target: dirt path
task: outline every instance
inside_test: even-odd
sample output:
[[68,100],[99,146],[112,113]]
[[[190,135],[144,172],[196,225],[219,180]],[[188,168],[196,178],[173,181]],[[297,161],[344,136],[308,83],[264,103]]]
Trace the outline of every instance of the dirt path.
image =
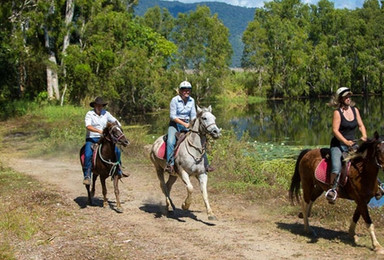
[[[52,236],[52,242],[45,246],[34,246],[22,249],[19,255],[19,259],[70,259],[83,249],[85,259],[95,259],[92,255],[92,250],[105,250],[105,259],[111,259],[108,255],[108,249],[112,244],[120,248],[122,259],[340,259],[358,259],[375,257],[368,244],[361,247],[354,247],[346,242],[346,233],[319,228],[320,238],[314,241],[302,234],[302,220],[283,216],[275,216],[267,214],[258,206],[229,195],[210,194],[211,205],[219,221],[208,221],[205,209],[197,183],[193,182],[195,189],[191,211],[182,211],[180,206],[187,193],[183,184],[179,179],[174,186],[172,197],[177,209],[173,217],[167,217],[164,213],[164,201],[154,169],[148,165],[126,165],[126,171],[131,172],[131,177],[125,179],[120,185],[121,198],[123,203],[124,213],[119,214],[109,208],[105,209],[101,208],[101,189],[99,181],[96,188],[96,207],[86,206],[86,191],[83,185],[78,158],[72,158],[67,160],[41,159],[22,159],[7,155],[2,162],[19,172],[33,176],[44,183],[57,188],[68,200],[68,206],[72,209],[71,213],[78,221],[65,223],[59,222],[64,231]],[[109,200],[113,203],[115,199],[113,192],[112,183],[108,181]],[[315,219],[312,224],[320,226]],[[103,227],[104,232],[100,232],[98,227]]]

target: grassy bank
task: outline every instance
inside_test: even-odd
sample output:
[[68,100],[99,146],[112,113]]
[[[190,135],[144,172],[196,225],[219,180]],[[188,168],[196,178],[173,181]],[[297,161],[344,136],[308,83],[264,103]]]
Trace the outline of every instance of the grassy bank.
[[[265,143],[251,142],[246,135],[239,141],[231,130],[223,130],[223,135],[220,139],[209,142],[209,158],[216,171],[210,173],[209,186],[210,193],[217,194],[223,193],[233,194],[251,202],[262,206],[271,214],[282,216],[296,216],[299,211],[299,206],[291,206],[287,198],[288,189],[293,171],[296,157],[300,150],[307,147],[297,147]],[[57,216],[57,210],[53,211],[53,201],[61,203],[58,195],[42,187],[34,180],[5,168],[0,167],[0,194],[2,199],[0,205],[0,259],[14,259],[14,252],[9,241],[27,241],[41,229],[44,222],[54,220]],[[41,157],[67,156],[77,152],[84,141],[85,130],[83,124],[84,116],[87,109],[70,106],[61,107],[53,106],[43,106],[29,111],[26,115],[11,119],[1,124],[0,129],[0,141],[6,146],[12,144],[7,141],[10,137],[20,136],[25,139],[26,156]],[[330,207],[324,198],[320,198],[313,209],[312,219],[316,221],[316,225],[347,230],[355,207],[355,203],[343,200],[338,200],[337,204]],[[126,135],[132,144],[123,150],[123,161],[125,165],[140,163],[150,164],[146,147],[152,142],[152,138],[146,133],[150,126],[123,126]],[[371,210],[371,216],[377,227],[382,227],[384,223],[382,208]],[[358,232],[367,234],[365,227],[361,222],[357,227]],[[376,230],[379,238],[383,237],[384,231],[382,228]],[[369,236],[361,238],[369,243]]]

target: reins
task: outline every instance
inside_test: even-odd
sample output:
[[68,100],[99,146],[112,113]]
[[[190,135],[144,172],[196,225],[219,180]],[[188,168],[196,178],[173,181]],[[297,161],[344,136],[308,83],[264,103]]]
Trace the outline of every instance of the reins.
[[120,161],[113,162],[110,160],[105,160],[102,156],[101,150],[102,146],[102,144],[99,145],[98,154],[102,162],[109,165],[113,165],[112,166],[109,172],[109,175],[112,176],[112,175],[116,170],[117,167],[120,163]]
[[[110,168],[109,174],[111,177],[115,173],[117,168],[120,163],[120,161],[113,162],[110,160],[107,161],[107,160],[103,158],[101,151],[102,147],[102,144],[100,143],[98,151],[99,158],[100,158],[102,162],[108,165],[111,165],[111,170]],[[107,136],[105,136],[105,139],[113,143],[114,147],[123,136],[124,138],[124,135],[120,129],[118,129],[121,134],[117,137],[115,137],[112,133],[113,130],[119,126],[115,125],[110,128],[110,129]],[[109,135],[111,138],[110,140],[108,137]]]
[[[192,157],[196,162],[201,161],[204,156],[204,155],[206,152],[206,142],[200,147],[199,147],[195,145],[191,142],[190,138],[191,134],[186,137],[188,145],[186,145],[186,149],[189,155],[193,156]],[[197,150],[200,155],[199,157],[195,157],[195,155],[189,150],[189,146],[193,147],[196,151]],[[208,127],[215,124],[216,123],[213,123],[207,126],[204,126],[204,125],[200,123],[200,118],[199,121],[199,129],[201,124],[202,125],[203,125],[205,129],[205,132],[209,132],[207,131],[206,131]],[[197,131],[193,129],[193,126],[192,129],[190,131],[199,135],[200,137],[200,131]],[[204,135],[205,137],[205,134]]]

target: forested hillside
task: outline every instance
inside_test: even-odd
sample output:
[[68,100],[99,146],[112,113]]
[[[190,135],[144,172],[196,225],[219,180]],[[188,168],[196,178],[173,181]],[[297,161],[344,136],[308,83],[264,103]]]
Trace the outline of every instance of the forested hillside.
[[256,8],[250,8],[235,6],[218,2],[206,2],[187,4],[175,1],[145,0],[139,0],[138,5],[134,9],[136,15],[143,16],[148,9],[155,6],[168,9],[174,18],[180,13],[185,13],[196,10],[196,7],[204,5],[208,6],[213,14],[217,13],[219,18],[228,29],[230,33],[229,40],[232,46],[233,52],[231,67],[240,67],[242,54],[244,45],[242,42],[242,36],[249,22],[253,20]]

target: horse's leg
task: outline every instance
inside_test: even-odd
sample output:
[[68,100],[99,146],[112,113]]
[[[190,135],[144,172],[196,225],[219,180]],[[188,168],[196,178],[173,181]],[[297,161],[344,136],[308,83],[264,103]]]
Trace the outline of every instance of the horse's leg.
[[108,206],[107,191],[106,185],[105,181],[106,179],[100,176],[101,186],[102,186],[103,202],[103,206],[104,208]]
[[123,208],[121,206],[119,195],[119,189],[118,185],[119,179],[117,175],[115,175],[113,181],[115,197],[116,197],[116,206],[115,210],[119,213],[122,213],[123,212]]
[[187,196],[183,204],[182,205],[182,209],[184,210],[188,210],[191,204],[192,200],[193,185],[192,184],[190,180],[189,176],[187,172],[183,170],[181,170],[181,177],[183,181],[186,186],[187,190]]
[[205,172],[204,174],[200,174],[197,178],[199,181],[200,185],[200,189],[202,193],[203,198],[206,208],[209,220],[217,220],[216,216],[214,215],[209,203],[208,197],[207,186],[208,176]]
[[88,204],[91,205],[92,205],[92,198],[90,189],[90,185],[85,185],[87,191],[88,197]]
[[303,192],[302,209],[304,224],[304,229],[306,233],[311,233],[315,236],[317,236],[316,232],[309,226],[309,221],[308,219],[310,215],[312,207],[314,200],[313,202],[310,198],[312,197],[309,195],[307,195],[311,192],[306,189],[304,189],[304,183],[303,186]]
[[374,226],[371,219],[369,215],[367,204],[366,204],[362,202],[358,203],[358,207],[357,210],[359,210],[365,222],[370,234],[372,243],[373,249],[377,254],[384,254],[384,249],[377,240],[374,230]]
[[358,209],[359,208],[356,208],[353,216],[352,221],[349,228],[349,235],[353,238],[355,243],[359,242],[358,241],[358,237],[355,232],[356,226],[357,223],[360,217],[360,213]]
[[156,170],[158,178],[160,182],[160,187],[162,191],[166,198],[166,208],[168,213],[171,214],[174,212],[175,208],[175,207],[171,199],[170,198],[170,194],[168,190],[167,186],[165,182],[164,175],[164,170],[160,167],[156,167]]
[[169,175],[168,182],[167,180],[166,187],[169,195],[170,197],[171,190],[173,185],[177,179],[178,177],[174,175]]
[[91,198],[93,198],[95,194],[95,185],[97,178],[98,175],[97,175],[93,173],[92,175],[92,177],[93,175],[92,180],[93,178],[92,183]]

